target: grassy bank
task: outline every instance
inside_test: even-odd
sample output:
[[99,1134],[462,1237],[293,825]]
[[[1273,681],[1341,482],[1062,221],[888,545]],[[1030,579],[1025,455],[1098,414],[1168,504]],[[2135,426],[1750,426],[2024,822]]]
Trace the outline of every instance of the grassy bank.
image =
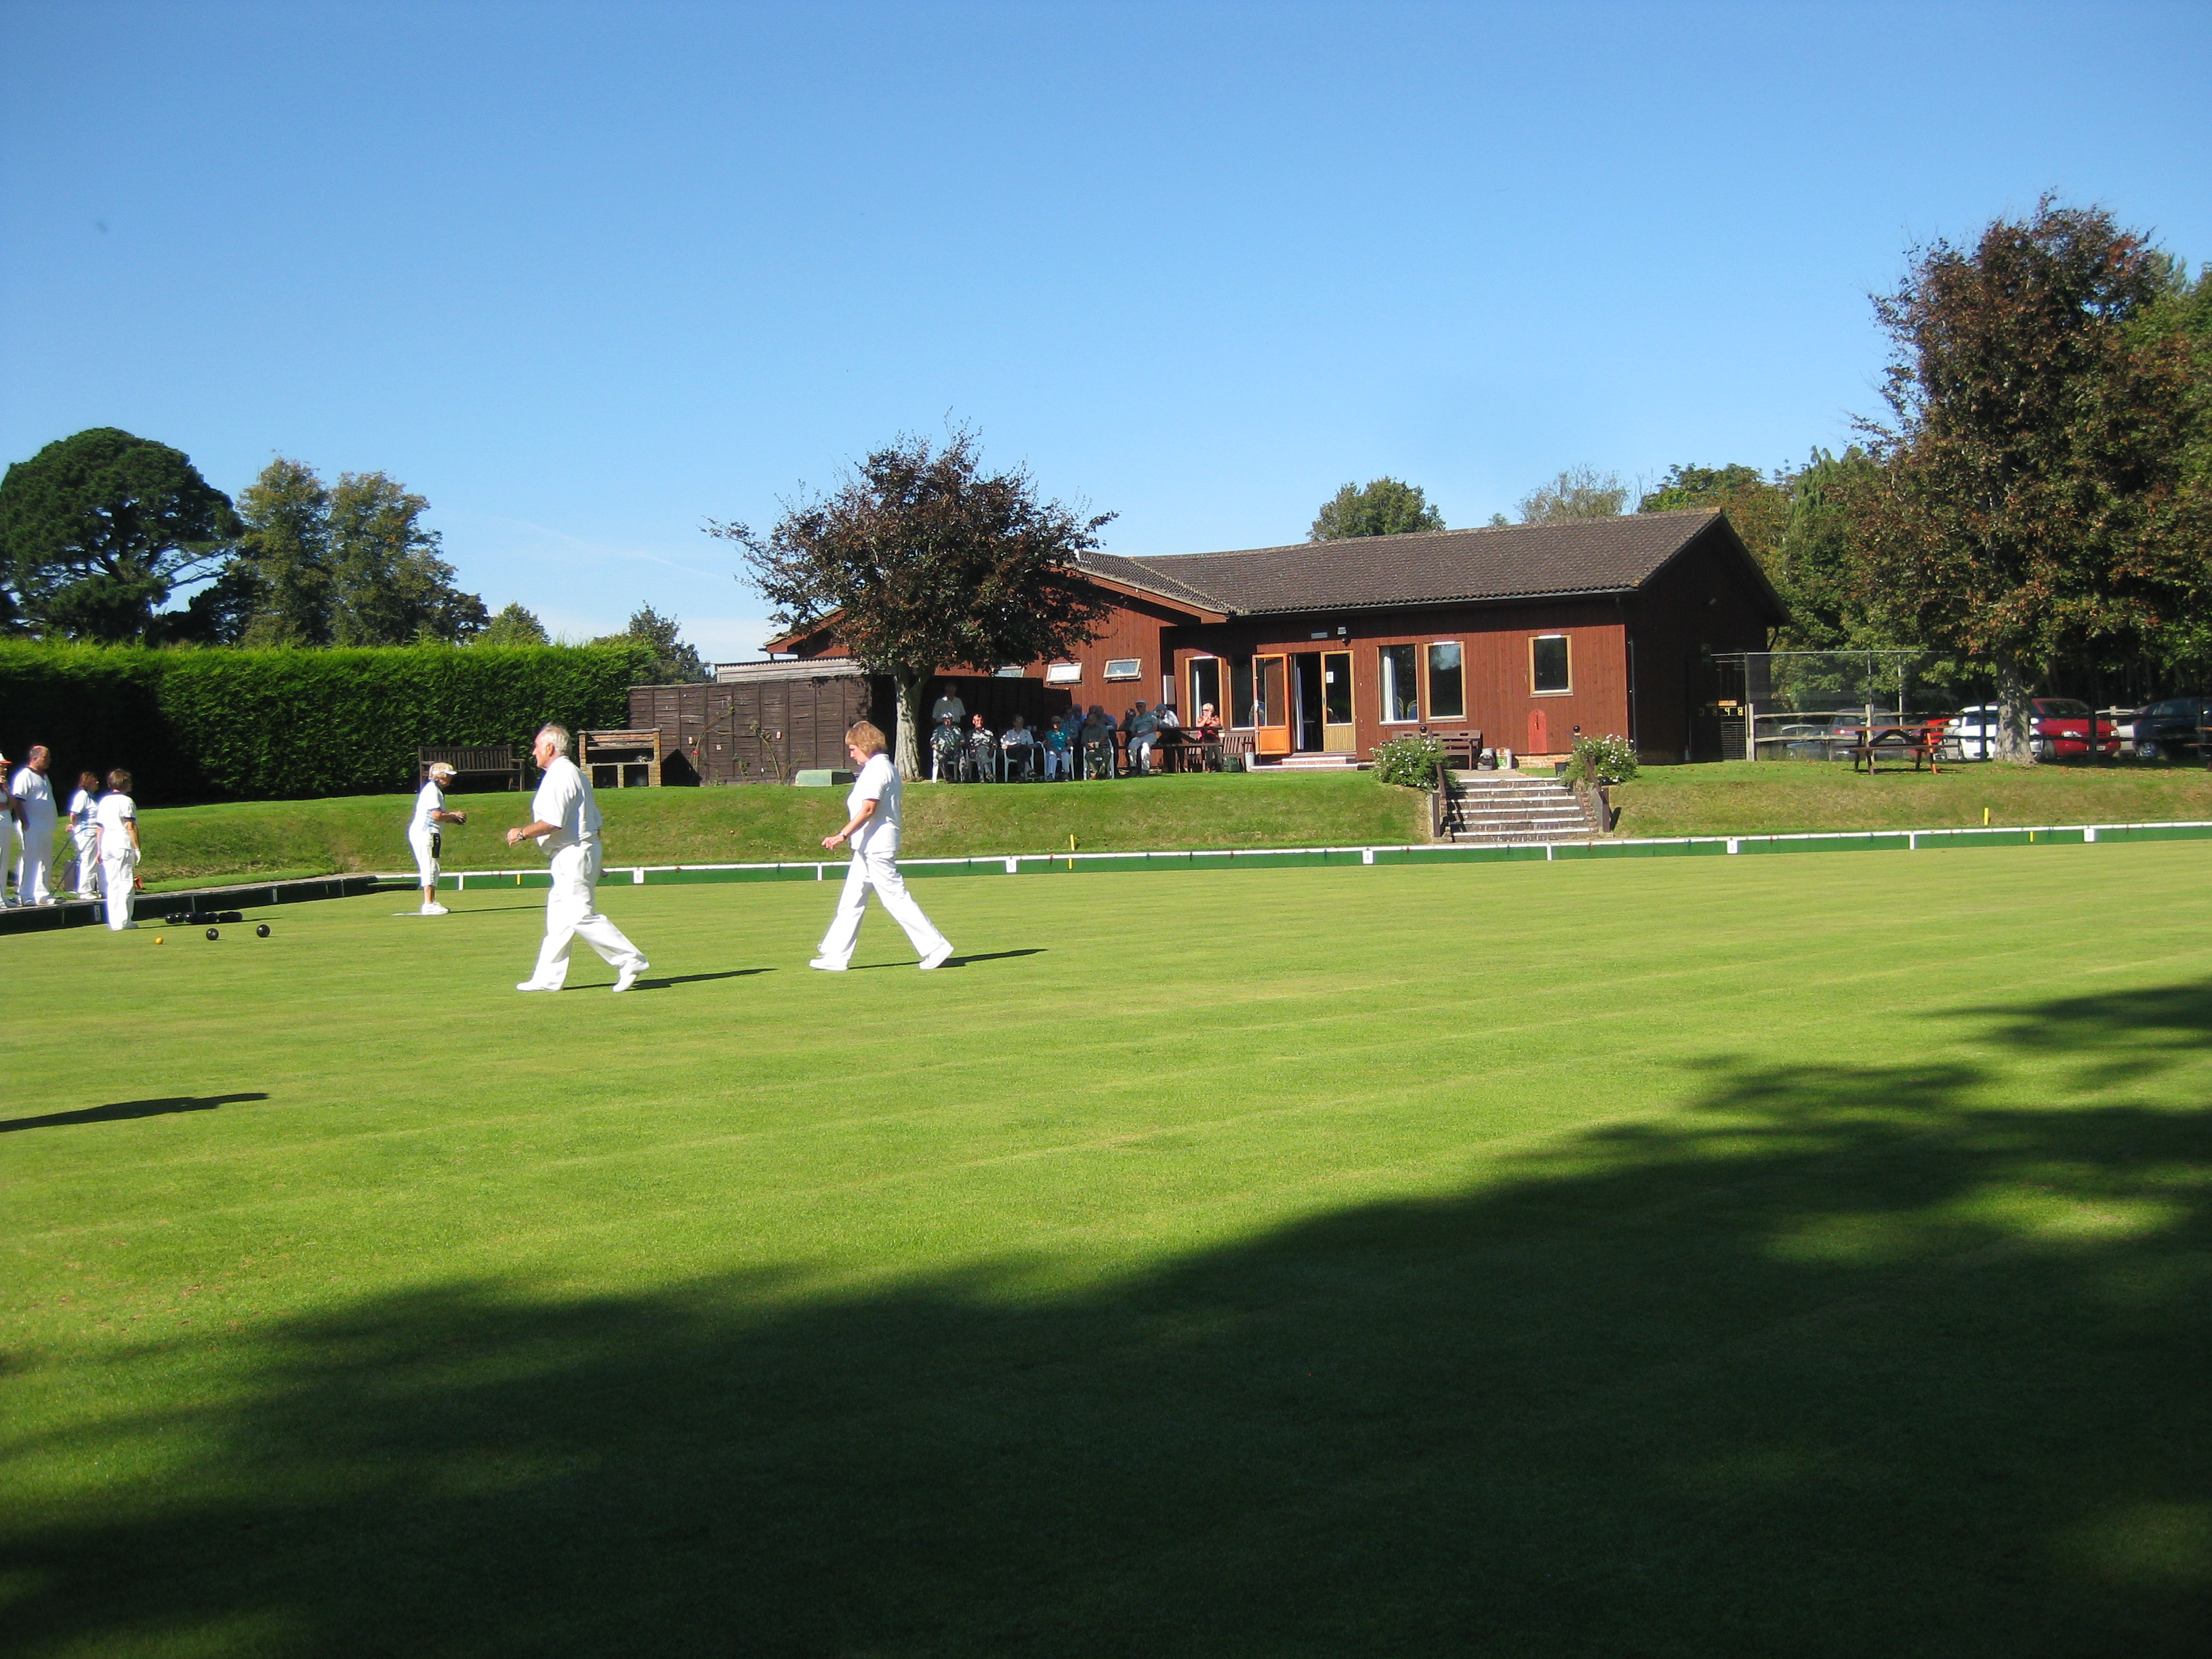
[[1846,763],[1760,761],[1649,769],[1611,793],[1620,816],[1617,833],[1633,837],[1872,829],[1969,827],[1988,822],[1998,825],[2212,820],[2212,774],[2201,769],[2117,764],[2094,768],[2065,764],[2022,767],[1989,763],[1946,767],[1940,775],[1906,770],[1855,775]]
[[[905,851],[915,857],[1065,850],[1071,835],[1088,851],[1409,843],[1427,839],[1425,798],[1379,784],[1365,773],[1337,775],[1201,775],[1096,783],[995,787],[912,784],[904,795]],[[412,797],[376,796],[148,810],[143,823],[149,884],[237,874],[270,876],[411,868],[404,834]],[[842,823],[843,791],[757,787],[600,792],[608,860],[622,865],[798,860],[820,854],[819,838]],[[447,832],[445,864],[452,869],[539,868],[544,861],[533,847],[510,852],[501,832],[527,817],[526,798],[510,793],[452,798],[471,822]]]

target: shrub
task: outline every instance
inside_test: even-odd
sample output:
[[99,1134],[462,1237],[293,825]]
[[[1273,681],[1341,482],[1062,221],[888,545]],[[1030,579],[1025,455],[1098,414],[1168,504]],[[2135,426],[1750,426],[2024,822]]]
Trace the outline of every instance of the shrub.
[[1573,746],[1573,772],[1577,775],[1607,783],[1625,782],[1635,777],[1640,765],[1635,750],[1624,737],[1609,733],[1602,736],[1577,738]]
[[1374,774],[1378,782],[1425,790],[1434,789],[1443,762],[1443,747],[1438,738],[1421,732],[1393,738],[1376,745],[1373,752]]
[[253,650],[22,646],[0,647],[0,746],[12,755],[33,741],[49,744],[62,772],[129,767],[143,797],[161,801],[293,799],[411,790],[417,749],[427,744],[526,744],[538,726],[554,720],[574,727],[627,726],[629,684],[647,646],[631,643],[601,647],[453,647],[440,645],[383,648]]

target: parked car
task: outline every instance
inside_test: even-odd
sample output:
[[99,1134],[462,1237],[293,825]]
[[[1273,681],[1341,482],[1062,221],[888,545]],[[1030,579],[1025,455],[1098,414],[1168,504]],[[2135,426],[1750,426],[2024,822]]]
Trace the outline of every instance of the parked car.
[[2195,696],[2160,700],[2137,711],[2131,723],[2135,752],[2144,760],[2201,756],[2204,752],[2201,728],[2212,721],[2212,699]]
[[[2084,757],[2090,753],[2090,723],[2094,714],[2088,703],[2069,698],[2040,697],[2032,700],[2031,745],[2038,758]],[[1943,728],[1943,754],[1948,759],[1991,759],[1997,753],[2001,721],[1997,705],[1976,705],[1965,708]],[[2102,716],[2097,714],[2096,751],[2102,756],[2118,754],[2121,742],[2118,729]]]

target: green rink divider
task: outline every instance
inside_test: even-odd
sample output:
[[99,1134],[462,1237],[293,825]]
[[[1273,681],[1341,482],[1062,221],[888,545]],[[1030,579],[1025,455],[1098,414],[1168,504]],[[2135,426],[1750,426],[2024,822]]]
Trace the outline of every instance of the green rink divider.
[[[900,869],[910,880],[975,876],[1033,876],[1170,871],[1565,861],[1626,858],[1767,856],[1801,853],[1908,852],[1963,848],[2212,839],[2212,820],[2170,823],[1814,832],[1773,835],[1535,842],[1486,846],[1446,844],[1267,849],[1218,849],[1151,852],[1030,854],[900,860]],[[603,884],[651,885],[776,881],[842,882],[847,860],[821,861],[611,867],[602,876]],[[447,872],[442,878],[457,890],[549,887],[550,876],[542,871]]]

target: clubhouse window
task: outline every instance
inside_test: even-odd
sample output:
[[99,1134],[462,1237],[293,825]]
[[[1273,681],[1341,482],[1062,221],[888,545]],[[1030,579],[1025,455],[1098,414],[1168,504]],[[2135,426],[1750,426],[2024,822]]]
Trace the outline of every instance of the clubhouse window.
[[1220,678],[1221,661],[1215,658],[1200,658],[1191,661],[1189,667],[1191,695],[1183,723],[1191,724],[1202,705],[1212,704],[1218,716],[1223,712]]
[[1252,660],[1249,658],[1232,659],[1231,671],[1231,725],[1237,728],[1249,729],[1254,726]]
[[1530,641],[1532,691],[1537,695],[1565,694],[1571,690],[1569,641],[1564,635],[1534,636]]
[[1430,720],[1437,721],[1465,719],[1464,671],[1460,641],[1431,643],[1427,647],[1428,706]]
[[1409,645],[1382,646],[1379,649],[1382,694],[1382,718],[1385,722],[1405,723],[1416,722],[1420,719],[1418,678],[1419,647]]

